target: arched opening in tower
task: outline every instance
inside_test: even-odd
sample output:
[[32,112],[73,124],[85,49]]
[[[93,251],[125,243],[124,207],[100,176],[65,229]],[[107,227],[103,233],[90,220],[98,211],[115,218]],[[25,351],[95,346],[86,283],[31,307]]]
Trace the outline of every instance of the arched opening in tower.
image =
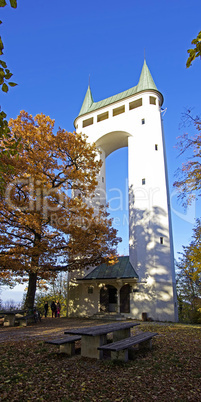
[[110,217],[113,218],[113,227],[118,230],[118,236],[122,237],[122,242],[118,246],[118,251],[119,255],[129,255],[129,214],[128,191],[128,150],[127,146],[122,148],[118,149],[108,155],[106,159],[106,186],[107,202],[109,205],[109,209]]

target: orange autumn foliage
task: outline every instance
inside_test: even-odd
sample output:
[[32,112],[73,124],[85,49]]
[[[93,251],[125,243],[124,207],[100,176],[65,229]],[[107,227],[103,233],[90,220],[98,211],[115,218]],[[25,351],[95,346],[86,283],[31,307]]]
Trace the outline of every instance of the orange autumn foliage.
[[[87,138],[81,134],[67,132],[61,129],[54,133],[54,121],[48,117],[42,114],[33,117],[23,110],[17,118],[9,122],[10,130],[17,138],[21,138],[18,156],[13,155],[11,159],[12,171],[4,171],[4,181],[6,185],[5,195],[0,198],[0,229],[1,233],[0,266],[1,274],[8,275],[8,272],[19,277],[29,276],[29,283],[26,301],[26,306],[32,307],[34,302],[37,280],[50,278],[59,270],[68,270],[81,269],[107,262],[116,262],[116,245],[120,240],[117,236],[117,231],[112,228],[112,222],[103,206],[95,211],[88,201],[94,197],[97,184],[97,178],[101,165],[95,146],[87,143]],[[4,160],[5,165],[7,161],[6,154]]]

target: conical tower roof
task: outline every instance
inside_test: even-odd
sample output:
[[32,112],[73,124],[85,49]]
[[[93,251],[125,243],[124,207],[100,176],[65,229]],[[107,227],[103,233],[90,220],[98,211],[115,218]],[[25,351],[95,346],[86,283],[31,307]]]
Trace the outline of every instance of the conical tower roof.
[[145,60],[144,59],[144,64],[142,69],[139,81],[137,87],[137,92],[142,92],[140,91],[148,90],[149,89],[158,91],[156,86],[154,82],[148,67]]
[[89,85],[88,88],[82,105],[79,115],[82,115],[88,112],[90,108],[93,103],[93,99],[90,87]]

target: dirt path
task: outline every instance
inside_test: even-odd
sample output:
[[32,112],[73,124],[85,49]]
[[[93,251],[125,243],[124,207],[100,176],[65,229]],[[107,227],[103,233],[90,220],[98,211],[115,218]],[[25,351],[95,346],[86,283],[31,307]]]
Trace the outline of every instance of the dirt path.
[[0,343],[8,341],[15,341],[33,339],[44,340],[42,339],[52,338],[63,335],[65,329],[101,324],[102,322],[95,320],[82,319],[60,318],[43,318],[41,322],[25,327],[0,327]]

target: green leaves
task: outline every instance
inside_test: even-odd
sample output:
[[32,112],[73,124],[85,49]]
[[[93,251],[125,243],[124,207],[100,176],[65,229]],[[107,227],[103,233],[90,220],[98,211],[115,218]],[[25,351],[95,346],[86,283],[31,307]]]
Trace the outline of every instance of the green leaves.
[[10,133],[10,129],[9,129],[7,120],[6,119],[7,116],[5,112],[4,111],[0,111],[0,139],[7,138],[9,133]]
[[0,60],[0,84],[2,87],[2,91],[7,93],[9,89],[9,86],[12,87],[16,86],[17,84],[13,82],[8,81],[13,75],[7,67],[7,65],[4,61]]
[[4,54],[3,53],[4,46],[2,40],[0,36],[0,55]]
[[5,0],[0,0],[0,7],[5,7],[7,4]]
[[9,86],[13,87],[17,86],[17,84],[13,82],[8,82]]
[[[10,6],[13,8],[17,8],[17,0],[10,0]],[[7,4],[5,0],[0,0],[0,7],[5,7]]]
[[8,85],[4,83],[3,83],[2,87],[2,91],[7,93],[9,88],[8,89]]
[[3,61],[0,60],[0,64],[3,68],[7,68],[7,64]]
[[10,0],[10,4],[12,8],[17,8],[17,0]]
[[200,31],[197,37],[198,38],[193,39],[191,43],[193,45],[195,45],[195,48],[191,49],[188,49],[189,56],[187,61],[186,63],[186,67],[189,68],[192,64],[192,63],[195,59],[196,58],[200,56],[201,58],[201,31]]
[[[13,82],[8,82],[8,81],[13,75],[7,67],[7,65],[4,61],[0,60],[0,85],[3,92],[7,93],[9,89],[9,86],[12,87],[16,86],[17,84]],[[17,8],[17,0],[9,0],[10,2],[10,6],[13,8]],[[3,51],[4,47],[1,37],[0,38],[0,55],[3,55]],[[5,7],[7,4],[8,3],[4,0],[0,0],[0,7]],[[2,21],[0,21],[0,24],[2,24]]]
[[[18,144],[17,142],[13,143],[8,141],[8,137],[10,132],[6,118],[6,114],[0,109],[0,138],[1,142],[0,153],[0,193],[4,192],[4,180],[2,175],[2,171],[4,171],[5,167],[1,161],[2,155],[6,153],[8,155],[15,155]],[[9,89],[9,86],[12,87],[16,86],[17,84],[9,81],[13,75],[7,67],[6,61],[0,60],[0,85],[3,92],[7,93]],[[17,8],[17,0],[9,0],[11,8]],[[3,55],[4,46],[0,35],[0,55]],[[4,0],[0,0],[0,7],[5,7],[8,3]],[[0,25],[3,23],[0,21]]]

